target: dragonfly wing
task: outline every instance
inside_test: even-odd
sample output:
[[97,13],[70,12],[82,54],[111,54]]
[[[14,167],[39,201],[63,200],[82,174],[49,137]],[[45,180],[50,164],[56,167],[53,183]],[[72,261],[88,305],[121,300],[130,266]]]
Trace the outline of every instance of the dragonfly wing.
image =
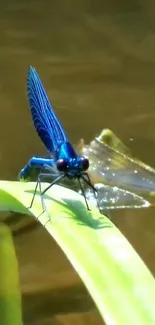
[[146,193],[155,192],[155,170],[148,166],[135,159],[128,156],[123,153],[119,152],[113,148],[95,139],[88,146],[83,148],[83,154],[89,157],[90,162],[90,166],[89,171],[94,182],[94,183],[101,182],[108,185],[115,186],[126,189],[132,192]]
[[[128,209],[132,209],[148,207],[150,206],[150,203],[146,200],[140,196],[128,191],[115,187],[106,186],[102,184],[96,184],[95,186],[98,191],[98,203],[100,208],[103,212],[107,210]],[[97,205],[96,200],[94,197],[94,195],[93,191],[89,188],[87,188],[86,193],[86,199],[95,205]]]
[[31,112],[34,125],[39,136],[49,152],[51,154],[58,149],[63,142],[67,141],[67,137],[63,129],[54,112],[47,96],[45,90],[37,72],[34,67],[29,67],[27,78],[27,92],[29,104]]

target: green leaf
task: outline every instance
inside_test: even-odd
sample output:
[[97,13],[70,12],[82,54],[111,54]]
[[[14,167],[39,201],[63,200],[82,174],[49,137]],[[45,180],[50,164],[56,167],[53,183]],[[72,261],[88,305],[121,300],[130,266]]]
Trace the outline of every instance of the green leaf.
[[[35,183],[27,183],[0,181],[0,210],[8,210],[32,214],[37,218],[40,214],[39,221],[45,226],[47,230],[57,242],[66,255],[86,286],[106,324],[115,325],[127,325],[131,324],[142,325],[155,325],[155,282],[153,277],[143,262],[126,239],[114,225],[110,220],[103,216],[93,207],[91,212],[86,210],[83,198],[75,192],[66,188],[55,185],[44,196],[44,200],[48,212],[41,215],[42,209],[39,192],[37,193],[32,210],[30,212],[27,208],[31,201],[33,192],[35,187]],[[44,183],[41,188],[45,188],[48,185]],[[48,213],[51,216],[49,221]]]
[[11,232],[8,226],[7,226],[0,222],[0,324],[5,325],[22,325],[22,312],[21,293],[19,281],[19,275],[18,271],[17,260],[14,245]]

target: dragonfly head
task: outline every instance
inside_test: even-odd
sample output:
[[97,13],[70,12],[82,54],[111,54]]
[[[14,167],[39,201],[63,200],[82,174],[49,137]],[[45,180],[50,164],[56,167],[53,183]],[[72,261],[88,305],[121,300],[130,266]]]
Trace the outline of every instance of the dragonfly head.
[[74,174],[86,171],[89,167],[89,160],[87,158],[80,156],[79,157],[67,160],[65,159],[59,159],[57,162],[57,167],[58,171],[66,173],[72,173]]

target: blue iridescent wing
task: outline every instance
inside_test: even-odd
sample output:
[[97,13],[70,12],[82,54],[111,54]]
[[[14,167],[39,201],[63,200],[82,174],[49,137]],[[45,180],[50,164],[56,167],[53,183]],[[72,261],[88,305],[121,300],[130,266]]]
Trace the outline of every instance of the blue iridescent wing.
[[54,152],[58,149],[60,145],[68,140],[66,135],[63,129],[54,112],[47,96],[45,90],[37,72],[34,68],[30,66],[28,71],[27,80],[27,92],[29,104],[31,112],[34,125],[39,136],[46,147],[50,154],[54,154]]

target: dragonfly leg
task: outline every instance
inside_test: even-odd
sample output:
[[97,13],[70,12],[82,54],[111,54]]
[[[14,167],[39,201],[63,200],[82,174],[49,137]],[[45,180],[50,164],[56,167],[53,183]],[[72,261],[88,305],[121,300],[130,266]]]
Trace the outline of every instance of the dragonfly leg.
[[[48,189],[52,187],[53,185],[57,183],[66,176],[65,175],[64,173],[63,175],[61,175],[54,180],[41,194],[42,195],[46,193]],[[50,175],[49,174],[49,176],[50,176]]]
[[[101,214],[102,213],[104,212],[102,211],[101,210],[99,204],[98,199],[96,195],[98,192],[98,191],[92,184],[89,176],[88,173],[83,173],[82,176],[81,175],[82,178],[87,184],[88,185],[92,188],[94,195],[95,198],[97,203],[98,208]],[[107,217],[111,220],[112,218],[110,214],[110,213],[109,211]],[[84,175],[85,177],[82,177]],[[87,179],[84,178],[87,177]]]
[[[90,188],[91,187],[94,192],[98,193],[98,191],[91,182],[91,180],[88,174],[89,173],[84,173],[80,176],[82,177],[82,179],[87,183],[87,186],[88,184]],[[84,176],[86,176],[84,177],[83,177],[81,176]],[[85,177],[87,177],[87,179],[85,178]]]
[[[40,196],[41,194],[42,196],[41,183],[42,181],[47,178],[51,178],[52,176],[52,179],[54,175],[50,173],[46,173],[40,172],[40,174],[38,176],[37,182],[35,188],[32,199],[31,203],[29,207],[29,209],[32,208],[32,207],[36,193],[38,186],[39,185]],[[44,170],[48,169],[48,167],[47,169],[45,165],[45,167],[43,166],[42,170]],[[43,200],[42,197],[41,200]],[[43,206],[45,205],[43,204],[42,204]]]
[[[42,206],[43,210],[41,214],[42,214],[46,211],[47,213],[48,214],[48,212],[46,210],[46,207],[43,199],[43,195],[50,187],[56,183],[66,175],[61,175],[61,178],[60,176],[53,181],[43,192],[41,186],[43,180],[47,178],[53,178],[53,175],[50,173],[40,173],[38,177],[37,183],[35,188],[32,200],[29,208],[31,208],[33,204],[36,193],[38,186],[39,184],[39,189],[41,201]],[[50,222],[50,216],[48,215],[49,219]],[[39,218],[38,216],[37,220]]]
[[[86,173],[82,174],[81,178],[85,181],[88,186],[92,188],[94,196],[96,200],[97,204],[97,206],[100,212],[101,212],[100,209],[100,208],[97,196],[96,194],[98,193],[97,189],[92,185],[90,178],[88,174],[89,173]],[[88,179],[85,178],[86,176],[87,178]]]
[[[41,184],[42,180],[46,178],[47,176],[47,174],[43,173],[41,173],[38,177],[38,181],[40,194],[41,202],[43,210],[41,214],[43,214],[46,210],[46,209],[43,198],[42,193]],[[49,175],[48,176],[49,178]]]
[[31,202],[29,207],[28,208],[28,209],[32,208],[32,207],[36,193],[39,183],[39,175],[38,178],[35,188]]
[[[32,207],[36,193],[38,186],[39,185],[40,196],[41,194],[41,181],[48,176],[48,177],[50,176],[46,173],[47,174],[43,173],[40,173],[38,177],[37,181],[33,195],[30,206],[29,205],[29,209],[32,208]],[[41,197],[41,201],[44,212],[45,211],[45,207],[42,196]]]
[[[53,167],[48,165],[40,165],[41,169],[40,173],[39,173],[36,185],[33,196],[31,203],[29,207],[29,209],[32,208],[32,207],[36,193],[39,183],[41,183],[41,179],[44,180],[42,179],[50,178],[56,176],[54,172],[53,171]],[[37,162],[39,167],[39,159],[38,157],[32,157],[30,160],[30,162],[34,162],[36,160],[38,160]],[[46,171],[47,169],[47,173],[43,173],[43,171]],[[50,159],[44,159],[44,161],[48,160]],[[30,168],[32,165],[34,164],[30,164]],[[41,195],[41,190],[40,193]]]
[[[61,175],[55,179],[46,189],[42,191],[41,188],[41,181],[39,182],[40,186],[40,191],[41,201],[43,209],[42,213],[40,214],[42,214],[45,210],[47,214],[48,215],[48,219],[49,219],[44,226],[46,226],[46,225],[51,219],[50,214],[49,216],[48,211],[46,211],[46,207],[45,206],[43,198],[43,196],[47,191],[50,188],[55,184],[59,182],[59,181],[65,177],[65,175]],[[53,175],[51,174],[46,174],[48,173],[44,174],[42,173],[40,176],[42,177],[40,178],[49,177],[47,178],[52,177],[53,179]]]
[[84,197],[87,209],[88,210],[90,211],[90,209],[87,201],[83,187],[81,183],[80,178],[78,178],[79,185],[82,193]]

